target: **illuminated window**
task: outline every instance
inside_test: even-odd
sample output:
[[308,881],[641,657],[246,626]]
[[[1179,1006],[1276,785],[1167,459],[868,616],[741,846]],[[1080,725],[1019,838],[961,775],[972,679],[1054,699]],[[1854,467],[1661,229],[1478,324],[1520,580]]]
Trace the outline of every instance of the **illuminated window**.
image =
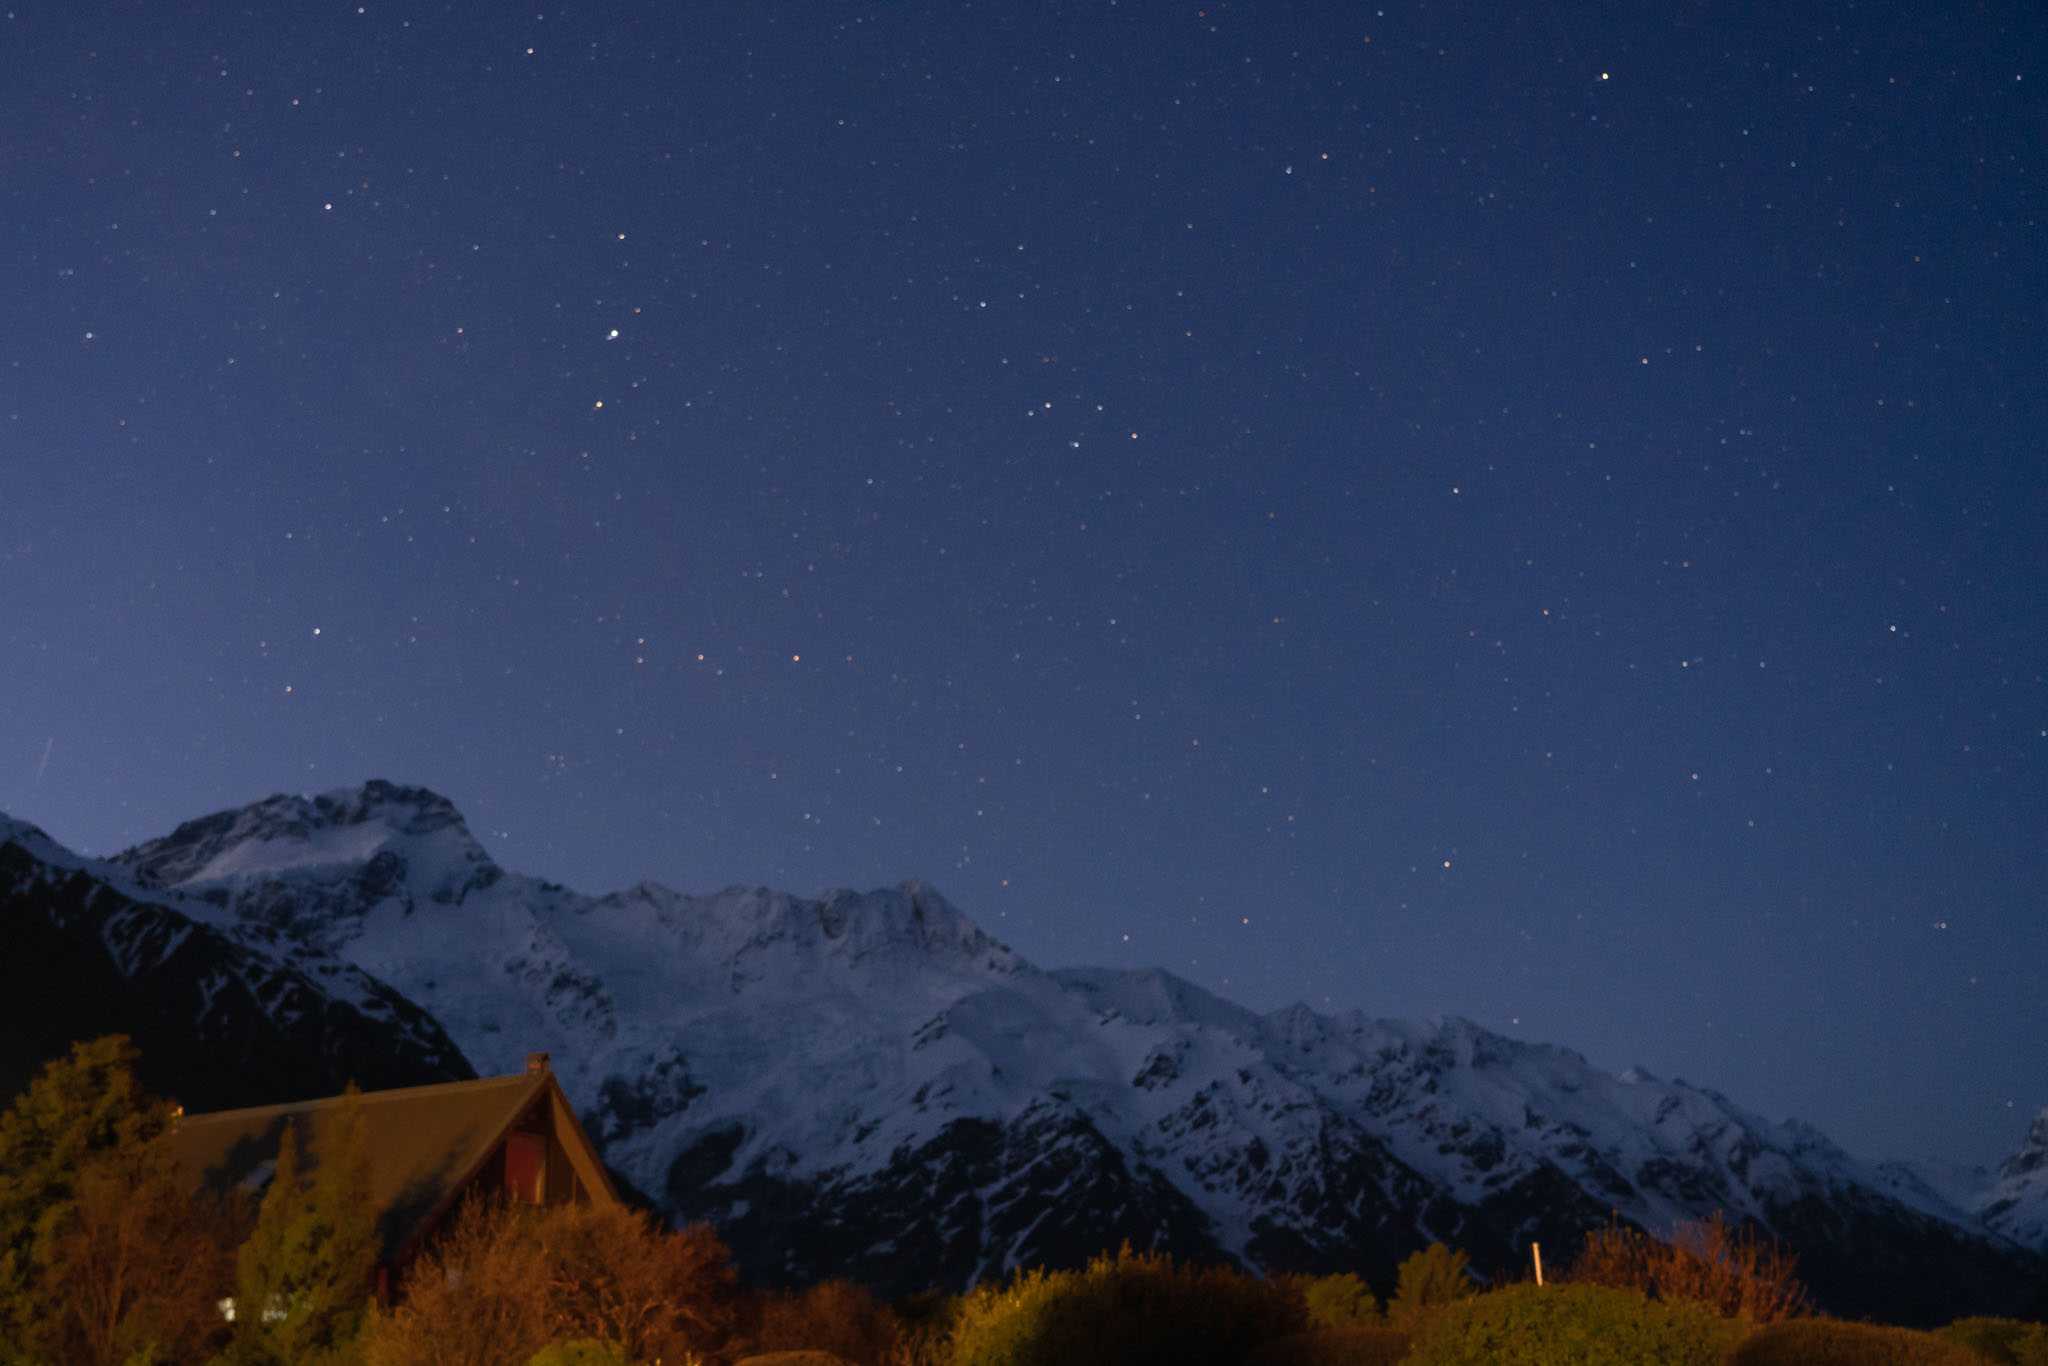
[[507,1134],[504,1151],[504,1183],[508,1196],[515,1201],[537,1205],[543,1202],[545,1192],[546,1142],[543,1135],[521,1132]]

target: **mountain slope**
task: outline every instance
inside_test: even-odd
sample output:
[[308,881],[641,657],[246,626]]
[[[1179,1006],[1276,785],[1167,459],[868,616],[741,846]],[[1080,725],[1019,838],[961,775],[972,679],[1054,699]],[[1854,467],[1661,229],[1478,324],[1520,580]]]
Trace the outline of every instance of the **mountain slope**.
[[2023,1143],[2000,1167],[1996,1182],[1982,1194],[1980,1212],[1991,1227],[2022,1244],[2048,1251],[2048,1106],[2037,1114]]
[[0,1098],[9,1097],[73,1040],[109,1033],[128,1033],[141,1049],[144,1084],[198,1111],[334,1093],[351,1080],[371,1089],[474,1076],[462,1053],[432,1019],[382,982],[332,958],[304,957],[260,931],[225,930],[204,924],[107,868],[69,853],[34,828],[0,817],[0,930],[7,946],[0,963]]
[[[1433,1238],[1458,1244],[1488,1269],[1520,1267],[1532,1237],[1562,1248],[1615,1213],[1653,1229],[1723,1208],[1808,1244],[1808,1270],[1838,1308],[1898,1313],[1902,1292],[1858,1271],[1885,1242],[1968,1267],[1973,1287],[1917,1276],[1929,1312],[2004,1305],[2033,1264],[1932,1187],[1859,1162],[1804,1125],[1770,1123],[1715,1093],[1636,1071],[1610,1076],[1568,1050],[1517,1043],[1455,1018],[1416,1023],[1290,1009],[1258,1016],[1164,972],[1043,971],[1023,961],[922,884],[809,899],[756,888],[693,897],[650,884],[595,898],[498,869],[441,796],[375,782],[359,790],[272,799],[190,823],[118,858],[126,873],[220,927],[340,958],[417,1000],[483,1070],[515,1070],[526,1050],[546,1048],[609,1162],[680,1215],[717,1221],[752,1275],[794,1281],[848,1273],[890,1290],[966,1282],[1020,1263],[1073,1260],[1122,1240],[1274,1268],[1357,1267],[1384,1288],[1398,1259]],[[1854,1235],[1860,1262],[1830,1265],[1832,1240]]]

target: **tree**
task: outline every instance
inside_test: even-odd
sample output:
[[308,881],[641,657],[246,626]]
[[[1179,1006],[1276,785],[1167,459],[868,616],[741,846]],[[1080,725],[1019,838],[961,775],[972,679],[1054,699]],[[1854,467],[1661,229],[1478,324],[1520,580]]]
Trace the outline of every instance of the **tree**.
[[368,1308],[377,1249],[375,1224],[367,1194],[371,1172],[358,1092],[352,1084],[319,1128],[318,1163],[309,1182],[300,1176],[301,1149],[295,1128],[287,1122],[272,1179],[260,1207],[254,1231],[238,1255],[235,1358],[243,1363],[314,1363],[348,1360]]
[[1773,1240],[1766,1244],[1752,1225],[1732,1229],[1722,1212],[1716,1211],[1708,1220],[1679,1223],[1657,1274],[1657,1293],[1662,1299],[1695,1301],[1725,1316],[1756,1324],[1768,1324],[1812,1313],[1807,1291],[1797,1277],[1798,1257]]
[[1765,1325],[1812,1312],[1807,1292],[1797,1277],[1797,1257],[1774,1243],[1765,1244],[1754,1228],[1733,1228],[1719,1211],[1706,1221],[1680,1221],[1668,1243],[1618,1223],[1589,1235],[1567,1278],[1572,1281],[1632,1290],[1660,1299],[1692,1301],[1724,1316]]
[[646,1215],[619,1206],[564,1205],[552,1207],[538,1224],[547,1271],[548,1304],[555,1339],[591,1337],[612,1343],[630,1359],[680,1361],[690,1353],[720,1346],[734,1329],[737,1281],[727,1249],[707,1224],[694,1225],[666,1234]]
[[1479,1292],[1469,1273],[1469,1257],[1463,1251],[1454,1251],[1440,1243],[1433,1243],[1404,1260],[1397,1269],[1396,1292],[1387,1305],[1388,1322],[1402,1331],[1415,1332],[1431,1310],[1474,1295]]
[[1597,1285],[1650,1295],[1655,1285],[1651,1268],[1652,1252],[1655,1242],[1640,1230],[1614,1220],[1607,1227],[1589,1232],[1569,1268],[1559,1279],[1566,1282]]
[[90,1158],[76,1179],[73,1196],[37,1252],[37,1286],[44,1309],[35,1339],[48,1359],[108,1366],[134,1360],[200,1360],[211,1354],[227,1333],[217,1305],[232,1282],[232,1256],[238,1211],[227,1203],[193,1199],[179,1173],[164,1137],[124,1146]]
[[628,1360],[682,1362],[725,1345],[735,1323],[736,1283],[727,1251],[706,1225],[665,1234],[642,1215],[612,1206],[560,1205],[537,1210],[508,1202],[473,1200],[459,1210],[444,1234],[411,1265],[403,1303],[376,1318],[363,1343],[364,1360],[374,1366],[480,1366],[527,1359],[550,1344],[586,1339],[604,1343]]
[[141,1146],[160,1135],[169,1124],[174,1107],[145,1095],[136,1076],[139,1054],[125,1036],[112,1035],[73,1044],[69,1056],[51,1061],[0,1118],[0,1343],[27,1343],[36,1336],[41,1300],[36,1284],[38,1266],[47,1260],[49,1240],[63,1227],[73,1207],[78,1179],[94,1156]]
[[546,1278],[540,1242],[531,1233],[532,1213],[507,1202],[473,1198],[460,1207],[434,1240],[407,1269],[404,1299],[394,1308],[375,1315],[364,1337],[364,1360],[371,1366],[495,1366],[499,1363],[525,1361],[552,1341],[544,1293]]

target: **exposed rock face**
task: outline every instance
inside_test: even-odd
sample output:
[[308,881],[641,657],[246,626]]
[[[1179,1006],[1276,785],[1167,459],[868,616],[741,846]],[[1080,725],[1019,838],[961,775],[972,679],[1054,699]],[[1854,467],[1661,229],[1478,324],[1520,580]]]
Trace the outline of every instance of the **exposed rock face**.
[[1982,1196],[1981,1212],[1987,1224],[2015,1241],[2048,1253],[2048,1106],[2036,1115],[2022,1144],[1999,1168],[1996,1181]]
[[712,1130],[678,1158],[670,1168],[669,1201],[678,1218],[711,1220],[754,1274],[777,1284],[800,1284],[843,1275],[897,1294],[935,1284],[959,1287],[1027,1265],[1073,1266],[1123,1243],[1211,1260],[1223,1258],[1205,1215],[1158,1171],[1131,1165],[1086,1117],[1056,1102],[1033,1107],[1006,1124],[979,1118],[953,1118],[922,1144],[900,1146],[873,1170],[801,1173],[794,1154],[764,1151],[740,1169],[731,1157],[746,1135],[737,1128]]
[[118,861],[139,886],[152,889],[191,888],[244,923],[260,925],[287,936],[298,946],[335,950],[348,941],[367,908],[395,900],[409,916],[422,904],[454,905],[502,877],[448,800],[427,790],[374,781],[360,789],[305,796],[275,796],[253,805],[187,822],[167,836],[122,853]]
[[462,1079],[475,1075],[458,1048],[428,1015],[390,987],[352,966],[320,957],[300,958],[260,930],[243,933],[208,925],[19,827],[0,826],[0,925],[7,947],[0,955],[0,1000],[11,1004],[0,1019],[0,1096],[10,1096],[73,1040],[109,1033],[128,1033],[141,1049],[144,1084],[198,1111],[332,1094],[352,1080],[369,1089]]

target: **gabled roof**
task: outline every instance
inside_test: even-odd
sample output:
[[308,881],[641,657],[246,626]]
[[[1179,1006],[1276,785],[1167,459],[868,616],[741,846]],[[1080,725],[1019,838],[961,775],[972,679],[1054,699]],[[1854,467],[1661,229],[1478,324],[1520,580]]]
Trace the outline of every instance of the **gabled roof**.
[[[363,1093],[359,1097],[372,1186],[364,1195],[377,1211],[383,1261],[388,1263],[410,1255],[420,1238],[446,1213],[506,1135],[536,1105],[548,1105],[571,1162],[594,1199],[616,1201],[616,1191],[550,1071],[543,1069],[522,1074]],[[304,1172],[317,1169],[324,1140],[347,1097],[330,1097],[317,1100],[180,1117],[170,1138],[177,1161],[195,1187],[223,1191],[239,1187],[258,1193],[269,1180],[287,1121],[298,1136]]]

